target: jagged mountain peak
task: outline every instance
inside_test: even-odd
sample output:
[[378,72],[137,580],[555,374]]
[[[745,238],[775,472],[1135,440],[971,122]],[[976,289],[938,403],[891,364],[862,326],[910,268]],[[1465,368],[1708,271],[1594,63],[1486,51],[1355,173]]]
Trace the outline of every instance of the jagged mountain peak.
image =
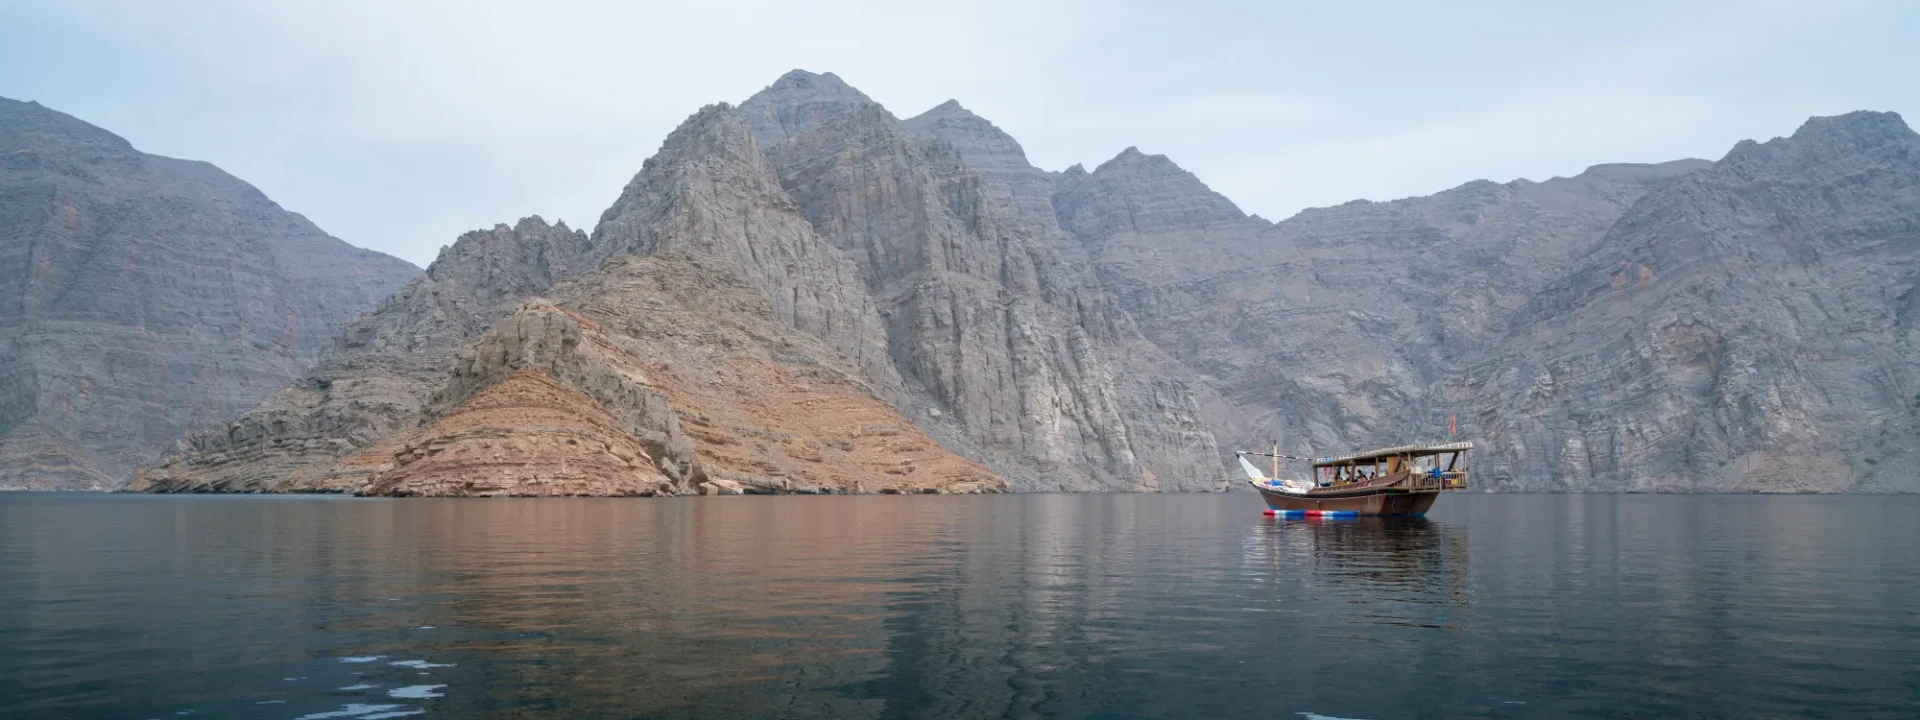
[[950,143],[971,166],[987,172],[1037,172],[1027,162],[1023,148],[1012,136],[986,119],[961,106],[956,100],[949,100],[919,115],[900,122],[902,126],[912,131],[927,134]]
[[616,202],[604,212],[593,233],[594,242],[608,254],[627,252],[649,255],[657,250],[660,239],[652,230],[658,227],[657,217],[671,210],[677,198],[687,193],[706,191],[705,183],[752,195],[778,207],[792,203],[782,194],[765,157],[760,153],[752,128],[739,110],[723,102],[701,108],[668,135],[657,153],[644,162],[642,169],[631,179]]
[[902,125],[910,129],[952,139],[953,135],[991,137],[996,141],[1007,144],[1018,145],[1011,136],[986,119],[962,106],[957,100],[950,99],[918,115],[901,121]]
[[512,224],[496,223],[491,229],[477,229],[462,234],[453,245],[443,249],[427,269],[426,275],[438,281],[469,273],[477,263],[499,263],[508,256],[526,253],[543,254],[545,246],[557,241],[571,246],[571,254],[584,258],[571,263],[574,267],[561,275],[568,275],[586,269],[577,266],[588,262],[587,237],[584,232],[567,227],[565,223],[550,224],[537,214],[524,217]]
[[1150,155],[1130,146],[1089,173],[1068,172],[1061,176],[1055,203],[1060,225],[1084,239],[1104,238],[1124,228],[1142,232],[1168,227],[1240,221],[1248,217],[1232,202],[1164,155]]
[[[903,425],[886,407],[902,395],[877,316],[850,260],[816,234],[784,190],[737,107],[721,102],[699,109],[669,135],[587,236],[531,218],[466,235],[437,262],[435,276],[395,296],[306,384],[311,392],[287,394],[283,404],[235,421],[241,430],[196,437],[188,451],[151,471],[148,487],[161,490],[252,487],[285,479],[316,487],[360,488],[378,494],[538,493],[552,488],[521,473],[608,463],[567,493],[686,492],[686,482],[703,474],[762,472],[725,456],[704,455],[698,471],[678,431],[673,407],[687,407],[706,451],[727,443],[725,433],[740,429],[767,437],[764,423],[778,411],[804,417],[818,406],[789,399],[830,382],[856,411],[852,423]],[[572,440],[556,446],[545,428],[572,428],[612,452],[579,454]],[[811,443],[802,454],[824,462],[839,449],[881,442],[836,437]],[[391,459],[424,445],[448,451],[423,466]],[[923,440],[888,457],[892,471],[908,450],[934,454]],[[758,406],[720,416],[736,397]],[[468,443],[478,424],[501,436]],[[486,490],[452,481],[468,471]],[[949,461],[952,471],[971,478],[975,467]],[[356,428],[350,439],[328,436],[342,426]],[[521,420],[503,410],[523,405],[530,415]],[[868,475],[867,483],[917,480]],[[502,459],[460,466],[469,456]],[[790,361],[801,369],[798,379],[782,368]],[[294,447],[275,443],[282,436],[298,437]],[[387,400],[368,403],[363,387]],[[780,470],[800,480],[797,464]],[[641,435],[639,449],[621,436]],[[771,402],[781,388],[798,388]],[[788,435],[818,430],[809,424]]]
[[656,164],[680,162],[690,158],[720,155],[748,161],[758,156],[750,126],[739,109],[725,102],[709,104],[691,115],[666,137],[658,152],[643,163],[642,173]]
[[738,191],[765,198],[768,203],[785,206],[791,203],[779,189],[778,182],[761,150],[755,129],[739,109],[725,102],[707,105],[687,118],[664,140],[658,152],[646,160],[619,197],[601,216],[591,236],[605,254],[656,252],[659,238],[644,230],[654,225],[648,218],[666,210],[676,196],[694,189],[691,178],[702,177],[704,182],[723,183]]
[[1916,134],[1896,112],[1856,111],[1840,115],[1812,117],[1801,125],[1791,136],[1759,142],[1750,139],[1739,141],[1714,168],[1723,172],[1750,172],[1760,167],[1773,166],[1800,168],[1810,164],[1824,165],[1834,163],[1855,164],[1870,157],[1885,159],[1910,155],[1920,150],[1920,134]]
[[751,128],[753,136],[764,146],[770,146],[828,124],[839,122],[862,111],[886,113],[880,105],[832,73],[817,74],[795,69],[741,103],[739,110]]
[[540,214],[532,214],[518,220],[513,227],[516,231],[542,229],[565,228],[565,223],[549,224]]
[[793,69],[780,77],[763,92],[772,91],[787,93],[807,93],[865,98],[864,94],[851,86],[833,72],[815,73],[802,69]]
[[1200,179],[1163,154],[1149,154],[1142,151],[1136,146],[1129,146],[1112,158],[1096,167],[1092,174],[1096,176],[1106,175],[1115,176],[1155,176],[1180,179],[1184,183],[1189,183],[1206,192],[1211,192]]
[[1135,146],[1129,146],[1110,159],[1096,166],[1092,172],[1094,176],[1128,173],[1148,168],[1169,173],[1184,173],[1185,171],[1164,155],[1149,155],[1141,151]]
[[1850,137],[1862,140],[1875,139],[1912,139],[1915,133],[1898,113],[1889,111],[1876,111],[1860,110],[1833,116],[1817,116],[1810,118],[1797,129],[1792,138],[1798,140],[1805,139]]
[[916,116],[903,122],[911,124],[927,122],[944,119],[955,119],[985,122],[984,119],[963,106],[957,99],[949,99]]

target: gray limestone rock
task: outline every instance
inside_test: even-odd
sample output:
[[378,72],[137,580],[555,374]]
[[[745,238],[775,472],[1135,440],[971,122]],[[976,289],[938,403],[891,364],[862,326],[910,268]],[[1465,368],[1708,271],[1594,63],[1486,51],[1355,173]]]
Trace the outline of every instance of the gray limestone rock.
[[205,491],[251,492],[284,489],[335,489],[328,480],[337,463],[361,448],[416,425],[421,408],[447,377],[461,349],[515,309],[522,300],[546,291],[561,280],[594,267],[598,256],[585,233],[535,217],[463,235],[420,276],[353,321],[309,374],[227,424],[183,438],[162,461],[142,470],[131,489],[168,492]]
[[1612,226],[1598,246],[1506,320],[1499,341],[1452,388],[1461,405],[1471,404],[1489,452],[1489,480],[1502,489],[1760,492],[1920,491],[1920,445],[1920,330],[1915,289],[1920,271],[1920,138],[1891,112],[1813,118],[1789,138],[1739,144],[1714,166],[1651,192]]
[[306,370],[353,317],[419,273],[407,262],[343,243],[211,164],[144,154],[109,132],[33,103],[0,99],[0,489],[111,489],[124,483],[137,464],[151,460],[179,436],[249,408]]
[[[1220,455],[1204,415],[1226,407],[1208,388],[1189,383],[1168,356],[1143,338],[1083,262],[1063,263],[1055,250],[1079,251],[1079,243],[1054,221],[1051,178],[1027,165],[1016,144],[955,105],[911,129],[835,77],[795,72],[737,109],[721,104],[702,109],[673,133],[606,212],[589,241],[567,233],[500,236],[501,247],[477,252],[479,239],[462,240],[418,283],[361,320],[315,374],[224,430],[194,437],[173,457],[146,473],[144,488],[184,490],[327,488],[352,482],[336,466],[357,451],[431,418],[422,411],[465,345],[560,275],[524,270],[538,258],[561,257],[569,273],[627,254],[659,257],[651,269],[698,267],[743,281],[768,303],[777,321],[817,339],[854,364],[863,389],[903,413],[944,446],[986,463],[1027,489],[1210,489],[1220,484]],[[960,133],[975,131],[992,142],[969,143]]]
[[[825,424],[900,416],[873,410],[906,403],[877,317],[852,262],[816,234],[775,179],[744,118],[732,107],[715,104],[697,113],[672,134],[606,213],[592,237],[531,218],[514,227],[467,235],[444,253],[423,278],[361,318],[312,375],[225,429],[193,437],[175,455],[144,473],[138,489],[158,491],[344,491],[409,494],[601,492],[621,494],[688,491],[702,474],[670,401],[712,409],[753,406],[776,387],[743,387],[730,361],[768,370],[768,378],[835,389],[838,394],[775,407],[789,423],[806,423],[807,407],[817,405]],[[541,402],[528,413],[586,428],[603,412],[643,445],[660,473],[602,482],[557,471],[564,482],[515,489],[509,476],[533,480],[547,473],[503,466],[487,443],[519,442],[532,457],[590,462],[573,446],[514,436],[514,429],[467,425],[498,421],[499,411],[461,412],[462,404],[484,395],[489,402]],[[440,461],[394,470],[397,457],[425,457],[453,447],[487,477],[484,488],[464,488]],[[898,476],[934,485],[982,481],[969,463],[928,463],[947,473],[929,480],[909,467]],[[711,444],[738,445],[729,432],[763,440],[772,430],[715,425],[703,416],[700,431]],[[773,464],[722,453],[709,457],[731,472]],[[920,458],[940,459],[896,429],[873,436],[900,437]],[[487,394],[518,377],[513,400]],[[805,445],[806,433],[790,433],[790,442]],[[735,421],[755,424],[773,419],[763,415]],[[664,486],[634,479],[666,477]]]
[[1252,429],[1232,442],[1261,445],[1278,436],[1290,450],[1312,452],[1442,437],[1456,413],[1464,435],[1481,441],[1480,486],[1506,490],[1641,491],[1913,491],[1919,488],[1913,339],[1910,333],[1920,227],[1920,146],[1900,118],[1886,112],[1813,119],[1791,138],[1740,144],[1721,161],[1597,166],[1576,177],[1500,184],[1478,181],[1433,196],[1314,209],[1273,225],[1218,210],[1218,196],[1170,164],[1128,152],[1090,173],[1074,168],[1057,178],[1060,219],[1090,247],[1102,277],[1149,336],[1222,391]]
[[1065,236],[1046,210],[1051,194],[1042,174],[1028,166],[1016,142],[952,103],[906,123],[833,78],[794,71],[741,105],[747,118],[779,118],[753,125],[784,186],[816,229],[856,260],[885,322],[891,357],[910,390],[933,397],[941,416],[917,418],[931,427],[953,423],[974,454],[1026,490],[1209,489],[1219,486],[1223,468],[1212,432],[1201,419],[1206,389],[1189,383],[1133,328],[1131,320],[1080,265],[1063,265],[1057,251]]
[[833,122],[847,113],[874,105],[870,98],[848,85],[833,73],[815,74],[796,69],[784,75],[754,98],[758,101],[744,104],[740,108],[760,146],[771,146],[797,135],[801,135]]
[[1077,236],[1097,241],[1123,233],[1143,234],[1181,230],[1246,220],[1247,216],[1229,200],[1207,187],[1203,182],[1162,155],[1148,155],[1131,146],[1090,173],[1070,172],[1061,179],[1056,208],[1060,223]]
[[903,403],[899,379],[887,355],[886,338],[874,306],[853,265],[835,246],[819,237],[781,186],[740,111],[724,103],[706,107],[683,123],[659,154],[649,160],[602,217],[592,239],[604,256],[627,254],[691,258],[735,268],[768,299],[780,321],[819,338],[858,363],[881,395]]
[[1657,166],[1601,166],[1573,178],[1500,184],[1479,181],[1432,196],[1308,210],[1278,224],[1247,217],[1171,161],[1130,149],[1090,173],[1067,172],[1060,179],[1056,207],[1094,254],[1101,276],[1152,339],[1221,391],[1239,413],[1243,426],[1220,434],[1242,448],[1280,440],[1290,451],[1322,453],[1443,436],[1452,407],[1431,392],[1487,346],[1490,324],[1524,304],[1531,291],[1569,266],[1646,190],[1706,163],[1685,161]]
[[[1739,145],[1724,160],[1596,166],[1574,177],[1502,183],[1475,181],[1431,196],[1312,209],[1275,224],[1245,213],[1170,160],[1131,148],[1093,170],[1040,171],[1000,128],[951,101],[903,122],[837,77],[793,71],[738,107],[708,106],[675,131],[587,235],[534,220],[463,237],[421,278],[354,322],[313,373],[223,429],[192,437],[141,481],[158,490],[348,489],[372,471],[340,462],[441,422],[428,445],[483,447],[492,436],[460,424],[493,422],[510,396],[597,407],[559,415],[596,428],[616,423],[647,446],[632,453],[608,438],[600,455],[526,441],[557,458],[653,457],[642,484],[572,480],[584,492],[691,492],[704,481],[699,457],[734,479],[771,487],[805,476],[810,487],[960,488],[994,483],[971,457],[1025,490],[1214,490],[1228,477],[1222,450],[1280,439],[1289,451],[1320,452],[1443,437],[1451,415],[1482,446],[1478,484],[1496,489],[1817,491],[1920,490],[1920,417],[1914,252],[1920,241],[1920,155],[1913,132],[1891,113],[1817,118],[1789,139]],[[0,386],[0,419],[46,468],[75,462],[46,448],[41,426],[13,419],[34,395],[14,381]],[[419,472],[433,492],[458,492],[457,463]],[[19,344],[0,344],[0,374],[31,376]],[[535,295],[553,298],[540,312],[511,314]],[[486,412],[458,412],[474,396],[495,399]],[[548,380],[500,389],[525,370]]]

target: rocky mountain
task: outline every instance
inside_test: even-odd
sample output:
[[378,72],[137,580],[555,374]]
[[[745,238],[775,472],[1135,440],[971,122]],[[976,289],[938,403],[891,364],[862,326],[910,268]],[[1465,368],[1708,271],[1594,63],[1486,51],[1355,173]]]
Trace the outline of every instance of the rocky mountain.
[[462,349],[511,314],[524,299],[546,292],[558,282],[596,266],[600,257],[584,233],[534,217],[463,235],[422,274],[354,320],[308,374],[233,421],[183,439],[164,463],[144,469],[132,488],[204,491],[245,491],[328,488],[335,464],[362,448],[411,429],[432,393],[444,383]]
[[35,103],[0,99],[0,489],[110,489],[185,432],[241,412],[304,373],[350,319],[419,272],[405,261],[343,243],[211,164],[142,154],[121,137]]
[[1249,443],[1280,436],[1292,450],[1311,451],[1442,437],[1456,413],[1464,434],[1482,441],[1480,486],[1506,490],[1645,491],[1920,491],[1920,474],[1911,470],[1918,396],[1908,331],[1920,205],[1915,134],[1891,113],[1813,119],[1791,138],[1742,143],[1720,161],[1597,166],[1575,177],[1499,184],[1480,181],[1428,197],[1315,209],[1275,224],[1246,216],[1167,159],[1129,150],[1090,173],[1075,167],[1058,177],[1060,220],[1088,245],[1102,276],[1148,336],[1222,391],[1250,424]]
[[792,71],[741,104],[705,107],[667,138],[588,234],[533,219],[462,237],[420,278],[353,322],[312,373],[225,427],[191,436],[136,482],[156,491],[349,491],[380,495],[548,495],[779,491],[1205,490],[1222,486],[1228,449],[1282,438],[1289,450],[1312,452],[1444,437],[1450,416],[1487,448],[1478,459],[1479,486],[1513,490],[1910,490],[1920,394],[1912,367],[1913,249],[1920,210],[1913,132],[1888,113],[1817,119],[1790,139],[1740,145],[1723,160],[1596,166],[1569,178],[1470,183],[1432,196],[1313,209],[1277,223],[1248,215],[1169,159],[1130,148],[1092,170],[1040,171],[1009,134],[952,100],[904,121],[834,75]]
[[739,111],[720,104],[702,110],[677,129],[606,213],[591,237],[534,218],[461,238],[415,283],[360,319],[312,375],[226,427],[187,439],[176,454],[143,473],[135,489],[158,491],[343,491],[395,495],[654,495],[716,490],[973,492],[1004,489],[999,475],[944,448],[886,402],[901,397],[876,316],[849,260],[817,235],[782,191]]
[[1500,184],[1480,181],[1432,196],[1313,209],[1276,224],[1249,216],[1168,159],[1130,149],[1090,172],[1071,167],[1058,181],[1060,218],[1089,247],[1100,273],[1148,335],[1225,393],[1251,429],[1232,440],[1260,445],[1276,437],[1298,451],[1323,451],[1362,445],[1391,444],[1445,430],[1449,409],[1431,391],[1488,348],[1491,325],[1525,303],[1533,290],[1563,271],[1648,189],[1707,164],[1700,160],[1649,166],[1599,166],[1572,178]]
[[1203,414],[1218,398],[1204,385],[1193,383],[1145,338],[1078,259],[1051,214],[1048,188],[1011,138],[952,103],[905,123],[836,77],[794,71],[740,106],[786,190],[815,228],[856,262],[884,323],[891,360],[910,391],[927,399],[926,419],[944,418],[958,428],[957,443],[1025,489],[1212,489],[1220,484],[1221,453]]
[[1920,448],[1920,292],[1920,138],[1894,113],[1859,113],[1811,119],[1789,138],[1740,143],[1715,165],[1649,192],[1612,226],[1598,245],[1506,319],[1492,348],[1455,388],[1459,404],[1474,406],[1476,425],[1490,450],[1488,479],[1501,488],[1668,491],[1917,491],[1916,448]]
[[[903,122],[835,77],[795,71],[738,107],[709,106],[682,125],[620,195],[588,239],[533,222],[461,239],[419,280],[358,321],[313,374],[222,430],[198,434],[141,477],[140,489],[218,491],[327,489],[410,494],[686,493],[715,478],[748,485],[852,489],[1210,489],[1220,485],[1220,451],[1202,414],[1226,409],[1209,388],[1186,381],[1174,361],[1142,336],[1081,260],[1079,243],[1053,219],[1050,176],[1028,167],[1016,143],[957,144],[946,137],[956,126],[999,132],[953,105],[947,123]],[[572,431],[621,426],[639,438],[652,469],[610,486],[544,477],[534,461],[472,473],[496,478],[470,488],[446,479],[396,482],[406,458],[467,448],[459,457],[494,457],[473,449],[524,430],[499,425],[516,415],[487,389],[512,380],[500,397],[572,408],[547,420]],[[562,358],[482,349],[548,347],[527,339],[528,326],[569,337]],[[711,283],[663,296],[681,272]],[[642,457],[633,449],[603,438],[594,441],[614,457]],[[562,258],[538,272],[523,271],[536,258]]]

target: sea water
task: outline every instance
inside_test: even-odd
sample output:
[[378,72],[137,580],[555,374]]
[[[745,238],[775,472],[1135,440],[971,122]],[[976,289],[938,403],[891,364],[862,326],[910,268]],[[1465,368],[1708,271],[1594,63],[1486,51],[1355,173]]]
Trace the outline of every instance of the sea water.
[[1446,495],[1425,519],[1267,518],[1253,494],[1221,495],[1074,495],[462,500],[0,494],[0,718],[1139,718],[1920,717],[1920,497]]

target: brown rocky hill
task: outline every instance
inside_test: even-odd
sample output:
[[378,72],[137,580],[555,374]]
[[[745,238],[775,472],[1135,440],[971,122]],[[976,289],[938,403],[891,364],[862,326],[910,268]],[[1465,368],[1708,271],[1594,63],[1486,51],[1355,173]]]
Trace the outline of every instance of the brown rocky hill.
[[[691,455],[654,446],[648,457],[666,479],[635,480],[633,492],[690,492],[701,470],[747,482],[877,490],[963,487],[1046,489],[1210,489],[1220,485],[1220,455],[1200,408],[1224,408],[1208,388],[1188,383],[1171,360],[1143,337],[1090,273],[1056,254],[1078,245],[1054,224],[1044,181],[1026,186],[1023,207],[938,134],[914,130],[834,77],[795,72],[740,106],[704,108],[674,133],[615,201],[589,239],[533,221],[460,240],[420,280],[362,318],[313,374],[225,428],[190,437],[174,455],[145,472],[139,488],[172,491],[380,489],[390,442],[433,444],[436,424],[499,426],[507,396],[578,406],[579,396],[549,389],[537,378],[516,374],[514,391],[464,410],[433,405],[463,349],[538,294],[618,348],[621,338],[680,338],[659,316],[637,324],[582,306],[608,289],[584,284],[626,277],[605,273],[568,276],[599,265],[721,276],[766,306],[713,301],[673,316],[680,324],[753,327],[751,343],[729,335],[700,335],[687,361],[648,343],[608,356],[642,369],[652,357],[677,370],[639,370],[633,397],[669,396],[680,431],[655,426],[646,431],[691,439]],[[730,445],[757,436],[794,438],[794,463],[771,456],[749,461],[763,444]],[[581,409],[553,421],[577,430],[608,425]],[[550,255],[564,259],[544,273],[518,270]],[[457,492],[515,493],[511,481],[490,482],[489,489]],[[607,491],[555,481],[553,493]],[[879,465],[874,447],[890,447],[898,458]],[[808,426],[800,407],[827,413]],[[561,378],[559,387],[598,398]]]
[[733,487],[779,491],[1211,490],[1226,482],[1226,450],[1281,437],[1292,451],[1318,452],[1444,436],[1450,415],[1487,447],[1476,467],[1482,486],[1513,490],[1914,490],[1915,381],[1909,338],[1916,191],[1912,132],[1891,114],[1818,119],[1791,139],[1740,146],[1724,160],[1596,166],[1569,178],[1470,183],[1432,196],[1313,209],[1275,224],[1247,214],[1167,158],[1129,149],[1093,170],[1040,171],[1006,132],[951,101],[904,121],[835,76],[793,71],[740,105],[703,108],[673,133],[604,214],[591,236],[535,219],[462,237],[421,278],[357,320],[311,374],[224,428],[195,435],[142,475],[139,488],[166,491],[325,490],[404,495],[678,494]]
[[[707,485],[792,491],[992,491],[1006,488],[1000,475],[946,450],[882,399],[901,395],[873,310],[847,259],[815,234],[780,188],[738,111],[713,105],[678,128],[603,218],[592,238],[535,220],[462,238],[417,283],[363,318],[314,375],[223,430],[195,436],[175,455],[144,473],[137,489],[160,491],[339,491],[410,495],[681,494]],[[547,258],[543,273],[517,272],[536,258]]]
[[526,298],[548,291],[555,283],[599,264],[586,234],[530,216],[514,225],[464,234],[420,276],[353,321],[308,374],[227,424],[183,438],[162,462],[142,470],[131,489],[210,492],[251,492],[329,485],[326,476],[342,458],[413,427],[428,398],[445,381],[461,349],[506,317]]
[[272,202],[255,188],[207,163],[147,155],[105,130],[31,102],[0,99],[0,489],[112,489],[182,434],[244,411],[305,372],[351,319],[419,273],[403,260],[348,245]]

